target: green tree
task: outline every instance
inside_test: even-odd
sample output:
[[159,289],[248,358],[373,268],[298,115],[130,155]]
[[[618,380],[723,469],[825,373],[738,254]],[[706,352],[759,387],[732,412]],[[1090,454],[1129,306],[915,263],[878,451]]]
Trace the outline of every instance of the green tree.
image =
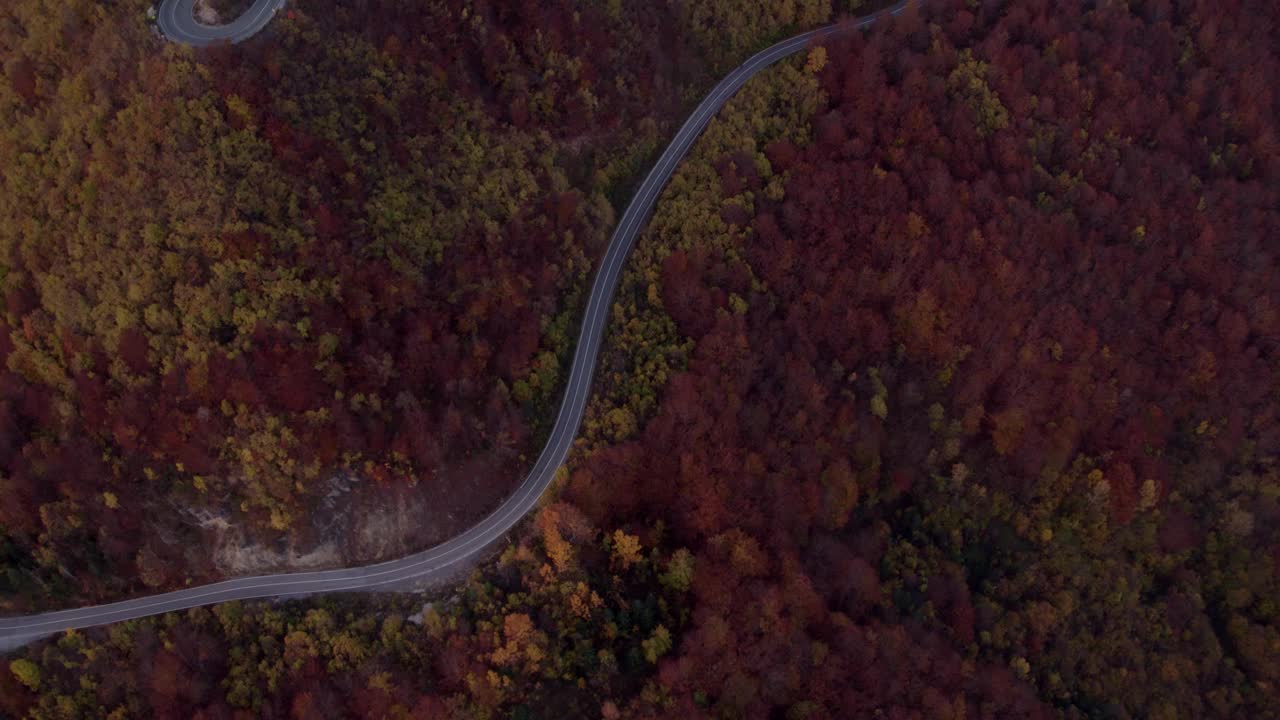
[[32,690],[37,691],[40,689],[42,677],[40,667],[33,662],[25,658],[21,658],[11,661],[9,666],[10,670],[17,678],[23,684]]

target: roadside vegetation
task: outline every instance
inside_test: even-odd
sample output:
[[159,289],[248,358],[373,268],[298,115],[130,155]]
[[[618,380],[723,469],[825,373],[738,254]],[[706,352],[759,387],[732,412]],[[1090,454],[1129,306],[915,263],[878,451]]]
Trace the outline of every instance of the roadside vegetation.
[[254,4],[256,0],[196,0],[195,13],[197,20],[205,21],[202,11],[207,8],[216,14],[217,22],[212,24],[227,24],[237,19]]
[[1279,99],[1264,81],[1280,72],[1273,34],[1280,12],[1272,2],[1033,2],[940,2],[799,55],[755,77],[712,123],[663,194],[623,277],[583,438],[555,490],[495,562],[426,607],[405,600],[232,605],[67,635],[17,653],[0,683],[0,710],[16,715],[359,717],[647,717],[1212,718],[1267,717],[1279,703],[1280,633],[1280,284],[1275,281],[1280,223]]
[[0,310],[0,604],[10,610],[88,602],[239,573],[394,557],[452,536],[499,502],[530,465],[558,400],[589,274],[637,174],[713,76],[707,56],[715,36],[675,13],[622,5],[365,2],[296,3],[261,39],[199,52],[154,40],[139,21],[146,0],[118,5],[14,2],[0,10],[5,81],[1,83]]

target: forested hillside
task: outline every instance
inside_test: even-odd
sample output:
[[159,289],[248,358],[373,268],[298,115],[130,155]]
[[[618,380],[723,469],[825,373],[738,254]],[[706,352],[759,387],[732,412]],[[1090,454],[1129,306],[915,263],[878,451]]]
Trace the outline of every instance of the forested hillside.
[[[1280,17],[1273,3],[946,3],[809,54],[822,93],[799,143],[760,119],[790,115],[786,104],[756,105],[743,134],[710,150],[675,179],[634,266],[633,289],[617,311],[644,329],[632,342],[654,355],[681,359],[659,373],[623,370],[631,385],[598,412],[652,417],[640,432],[579,464],[563,496],[599,528],[621,528],[660,548],[688,548],[696,565],[682,638],[655,676],[674,715],[842,717],[895,709],[898,717],[1253,717],[1273,714],[1278,702],[1280,522],[1280,154],[1275,127],[1280,101],[1266,79],[1280,70],[1272,34]],[[635,367],[624,343],[613,354],[614,367]],[[809,94],[800,81],[782,80],[789,96]]]
[[1277,142],[1280,7],[1270,2],[1024,0],[1020,2],[940,0],[860,34],[835,40],[755,77],[712,123],[667,188],[632,257],[615,305],[595,399],[565,480],[498,561],[426,606],[410,598],[338,599],[278,606],[233,604],[68,635],[26,650],[0,679],[0,710],[39,717],[532,717],[1251,718],[1275,716],[1280,653],[1280,146]]
[[571,3],[298,2],[249,44],[195,51],[153,39],[144,21],[146,1],[44,3],[22,0],[0,8],[1,85],[0,288],[0,603],[10,608],[80,602],[232,574],[390,558],[448,538],[495,505],[525,473],[558,394],[585,282],[636,176],[692,100],[713,78],[711,65],[796,23],[824,20],[829,10],[752,20],[751,27],[724,38],[682,10]]
[[[910,708],[922,718],[1034,714],[1026,690],[1046,714],[1104,717],[1255,717],[1277,707],[1280,480],[1280,154],[1275,127],[1280,101],[1266,80],[1280,70],[1272,35],[1280,15],[1270,3],[946,3],[809,55],[823,94],[801,143],[752,118],[754,136],[723,144],[676,179],[636,267],[638,276],[618,312],[649,328],[635,344],[681,362],[656,376],[637,372],[614,410],[647,416],[651,387],[663,386],[653,418],[632,439],[596,453],[575,471],[564,497],[602,529],[619,526],[662,548],[688,547],[697,565],[684,637],[656,675],[678,714],[844,716]],[[622,345],[614,367],[632,362]]]

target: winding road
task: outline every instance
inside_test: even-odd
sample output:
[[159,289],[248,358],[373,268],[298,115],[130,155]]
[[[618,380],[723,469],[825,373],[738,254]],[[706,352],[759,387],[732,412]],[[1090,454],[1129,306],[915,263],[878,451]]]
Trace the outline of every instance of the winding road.
[[185,45],[205,46],[221,42],[238,43],[254,35],[269,23],[279,9],[283,7],[287,0],[258,0],[235,20],[227,24],[216,26],[203,25],[195,20],[194,13],[195,0],[162,0],[156,19],[160,31],[171,40]]
[[[565,460],[583,418],[613,296],[626,259],[660,193],[683,156],[723,104],[756,73],[808,46],[813,40],[842,31],[869,26],[884,14],[899,14],[909,2],[905,1],[854,23],[824,27],[792,37],[754,55],[718,83],[685,122],[637,190],[613,234],[589,296],[566,387],[553,430],[534,467],[509,499],[477,525],[436,547],[395,560],[353,568],[238,578],[201,586],[97,606],[0,619],[0,650],[12,649],[38,638],[69,629],[78,629],[226,601],[295,596],[344,591],[393,590],[421,582],[445,579],[459,565],[502,537],[535,506]],[[190,17],[193,0],[168,0],[160,11],[161,28],[179,27],[182,31],[169,35],[175,41],[201,45],[221,39],[241,40],[263,26],[283,0],[261,0],[223,34],[196,24]],[[166,12],[176,25],[165,23]]]

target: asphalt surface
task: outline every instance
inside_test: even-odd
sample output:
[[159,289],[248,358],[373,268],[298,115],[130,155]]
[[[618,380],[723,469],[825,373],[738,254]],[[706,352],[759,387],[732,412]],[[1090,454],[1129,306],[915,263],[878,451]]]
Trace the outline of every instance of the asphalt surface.
[[234,21],[218,26],[202,25],[194,19],[194,0],[162,0],[155,20],[162,33],[171,40],[179,43],[196,46],[205,46],[222,42],[238,43],[260,31],[284,5],[286,0],[259,0]]
[[[345,591],[391,590],[447,579],[456,567],[498,540],[534,507],[568,454],[584,414],[614,292],[627,257],[664,185],[703,129],[728,99],[755,74],[789,55],[805,49],[815,39],[849,29],[869,27],[882,13],[897,14],[906,6],[905,2],[848,25],[825,27],[792,37],[756,54],[719,82],[684,124],[639,187],[614,232],[589,297],[564,394],[552,432],[534,467],[510,498],[477,525],[436,547],[399,559],[362,567],[238,578],[202,586],[96,606],[0,619],[0,650],[15,648],[37,638],[69,629],[83,628],[226,601],[298,596]],[[190,8],[192,0],[173,0],[172,4]]]

